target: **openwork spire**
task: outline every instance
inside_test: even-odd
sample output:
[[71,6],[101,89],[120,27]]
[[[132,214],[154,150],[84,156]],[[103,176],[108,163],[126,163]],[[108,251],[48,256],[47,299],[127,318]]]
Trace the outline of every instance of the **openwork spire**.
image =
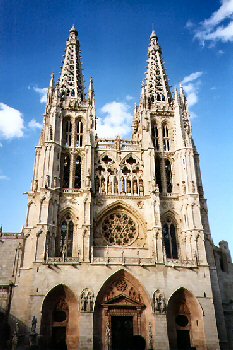
[[59,84],[60,88],[60,92],[62,97],[67,97],[65,96],[77,98],[82,101],[84,98],[84,80],[82,71],[82,67],[80,45],[78,37],[78,32],[73,25],[70,31],[69,39],[66,44],[66,48],[64,57],[64,61],[63,65]]
[[148,64],[147,69],[144,89],[144,93],[147,99],[149,105],[153,105],[158,103],[162,101],[163,102],[170,102],[172,98],[169,85],[168,80],[163,63],[162,56],[162,51],[158,43],[158,38],[155,32],[156,31],[152,31],[150,38],[150,44],[148,50],[148,61],[147,59]]

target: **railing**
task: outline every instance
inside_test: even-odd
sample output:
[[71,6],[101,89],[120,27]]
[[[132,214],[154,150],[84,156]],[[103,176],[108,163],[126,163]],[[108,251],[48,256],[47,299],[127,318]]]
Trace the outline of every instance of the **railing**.
[[49,257],[46,259],[46,263],[49,264],[65,264],[63,263],[72,264],[79,264],[80,262],[80,258],[79,256],[77,257]]

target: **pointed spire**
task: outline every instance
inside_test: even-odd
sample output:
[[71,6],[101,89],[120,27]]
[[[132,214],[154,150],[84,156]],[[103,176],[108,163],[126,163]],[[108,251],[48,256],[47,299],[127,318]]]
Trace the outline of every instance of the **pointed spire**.
[[82,67],[80,45],[78,37],[78,32],[74,25],[71,27],[70,32],[69,38],[66,44],[66,48],[64,57],[64,61],[60,78],[59,82],[60,92],[63,99],[65,96],[77,98],[82,101],[84,98],[84,80],[82,71]]
[[94,86],[93,79],[91,76],[90,80],[88,93],[88,97],[90,104],[93,104],[95,99],[94,98],[95,94],[94,96]]
[[160,102],[170,102],[172,99],[170,88],[168,83],[168,79],[166,74],[162,57],[162,51],[158,43],[158,38],[154,30],[153,30],[150,36],[150,42],[148,50],[148,61],[147,59],[148,64],[147,68],[145,85],[146,97],[149,104],[150,105],[156,104]]
[[50,88],[54,88],[54,74],[52,71],[50,82]]

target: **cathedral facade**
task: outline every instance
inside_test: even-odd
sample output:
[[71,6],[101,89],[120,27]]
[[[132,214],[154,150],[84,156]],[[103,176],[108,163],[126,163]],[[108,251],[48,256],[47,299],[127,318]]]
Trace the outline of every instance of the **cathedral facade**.
[[[157,36],[153,30],[150,39],[148,54],[148,65],[139,105],[135,106],[132,139],[100,139],[96,132],[96,113],[94,88],[92,79],[85,95],[78,31],[72,26],[66,48],[60,79],[55,83],[53,74],[50,82],[43,128],[36,153],[32,187],[28,194],[28,214],[22,234],[16,237],[2,234],[0,245],[2,255],[0,262],[3,279],[1,286],[1,307],[11,324],[11,343],[22,347],[28,341],[37,344],[44,350],[66,348],[70,350],[129,350],[128,340],[135,334],[143,335],[149,350],[188,349],[209,350],[232,349],[232,330],[231,305],[228,305],[228,320],[223,306],[224,280],[218,273],[221,266],[231,269],[230,256],[226,242],[219,248],[214,248],[209,229],[207,208],[202,184],[198,154],[192,136],[192,130],[187,102],[183,89],[171,93]],[[229,286],[232,280],[229,276]]]

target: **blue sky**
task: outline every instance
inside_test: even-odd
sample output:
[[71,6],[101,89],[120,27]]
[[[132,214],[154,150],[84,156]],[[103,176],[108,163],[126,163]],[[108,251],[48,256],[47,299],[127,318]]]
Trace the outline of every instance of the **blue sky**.
[[130,125],[134,103],[139,101],[141,86],[145,71],[149,38],[152,28],[157,32],[171,86],[176,88],[182,80],[188,96],[192,116],[193,134],[201,159],[201,166],[205,192],[208,201],[210,225],[215,244],[222,239],[229,240],[233,252],[232,203],[233,194],[231,180],[233,167],[232,160],[233,100],[232,96],[233,76],[233,0],[197,0],[193,1],[181,0],[168,0],[163,2],[156,0],[101,0],[97,1],[43,0],[26,1],[0,0],[0,191],[1,195],[0,210],[0,222],[5,232],[19,232],[25,223],[27,203],[27,196],[22,193],[29,190],[32,177],[35,147],[39,138],[45,105],[45,90],[49,83],[51,71],[58,78],[66,40],[73,22],[78,29],[82,52],[85,80],[88,88],[89,77],[93,75],[97,104],[97,110],[100,126],[100,134],[111,135],[119,132],[125,137],[129,137]]

